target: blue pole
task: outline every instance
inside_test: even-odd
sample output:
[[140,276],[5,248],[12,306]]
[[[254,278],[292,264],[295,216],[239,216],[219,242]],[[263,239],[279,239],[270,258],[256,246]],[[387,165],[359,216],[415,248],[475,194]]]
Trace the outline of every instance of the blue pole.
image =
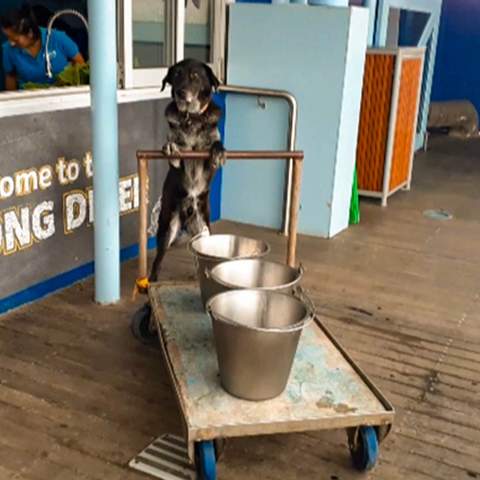
[[94,235],[95,257],[95,300],[102,304],[114,303],[120,299],[120,277],[119,204],[118,118],[117,101],[117,56],[116,33],[116,0],[88,0],[91,100],[91,110],[94,176],[93,180],[94,196]]

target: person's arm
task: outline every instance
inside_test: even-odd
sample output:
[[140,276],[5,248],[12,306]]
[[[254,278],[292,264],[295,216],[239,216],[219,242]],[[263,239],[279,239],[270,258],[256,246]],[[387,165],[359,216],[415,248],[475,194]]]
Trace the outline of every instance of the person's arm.
[[84,65],[85,61],[77,45],[66,33],[57,31],[56,33],[61,44],[65,55],[68,60],[74,65]]
[[18,85],[16,75],[13,73],[7,73],[5,77],[5,88],[7,91],[18,90]]
[[10,91],[18,89],[18,83],[14,65],[11,56],[11,49],[8,44],[3,44],[3,53],[2,57],[3,61],[3,69],[5,73],[5,89]]

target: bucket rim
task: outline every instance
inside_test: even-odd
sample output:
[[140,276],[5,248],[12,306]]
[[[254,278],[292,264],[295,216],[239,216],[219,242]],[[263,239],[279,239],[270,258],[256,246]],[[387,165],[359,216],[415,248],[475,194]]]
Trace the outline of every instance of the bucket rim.
[[[228,261],[232,260],[253,259],[264,257],[270,253],[271,248],[269,243],[263,240],[255,238],[232,234],[213,234],[206,236],[198,235],[194,237],[189,241],[188,245],[188,249],[193,256],[204,259],[211,260],[219,260]],[[198,252],[193,245],[196,241],[204,238],[221,237],[233,237],[237,238],[256,242],[260,244],[263,244],[264,250],[258,253],[246,256],[223,257],[223,256],[210,255],[203,253]]]
[[[316,315],[315,311],[313,311],[308,302],[289,294],[275,291],[268,291],[264,289],[251,288],[249,289],[235,289],[219,293],[213,296],[207,301],[206,310],[212,321],[219,321],[227,324],[233,327],[250,331],[260,332],[270,334],[276,334],[281,333],[283,334],[292,333],[303,330],[305,328],[312,322]],[[299,302],[305,307],[305,315],[300,321],[282,328],[283,327],[268,328],[247,326],[226,317],[221,314],[213,313],[212,304],[217,297],[231,295],[240,292],[245,292],[247,291],[254,291],[264,293],[270,293],[276,295],[281,295],[287,297],[292,300]]]
[[[238,259],[227,260],[216,265],[208,271],[206,272],[211,279],[222,286],[234,290],[251,290],[272,291],[276,292],[285,289],[292,288],[300,282],[304,274],[304,269],[301,264],[297,267],[292,267],[287,264],[262,258],[236,258]],[[241,262],[242,261],[253,261],[276,265],[287,268],[297,273],[297,278],[288,283],[280,285],[268,287],[243,287],[237,284],[233,284],[224,280],[221,280],[215,272],[221,265],[229,263]]]

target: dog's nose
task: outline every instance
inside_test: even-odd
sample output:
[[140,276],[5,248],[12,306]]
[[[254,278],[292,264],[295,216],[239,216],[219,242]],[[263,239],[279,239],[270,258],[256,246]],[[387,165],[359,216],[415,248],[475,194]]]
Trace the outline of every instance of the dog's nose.
[[194,211],[193,207],[189,207],[187,210],[187,214],[189,217],[193,215]]
[[191,102],[193,97],[192,93],[185,89],[182,89],[177,92],[178,97],[182,100],[186,101],[187,102]]

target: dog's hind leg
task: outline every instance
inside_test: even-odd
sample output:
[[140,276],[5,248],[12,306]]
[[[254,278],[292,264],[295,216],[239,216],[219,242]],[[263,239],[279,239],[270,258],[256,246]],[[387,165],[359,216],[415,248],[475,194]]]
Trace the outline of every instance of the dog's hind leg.
[[180,222],[178,213],[174,213],[171,217],[170,221],[166,222],[162,220],[162,216],[160,214],[157,236],[157,249],[155,258],[153,262],[149,280],[150,283],[158,280],[162,262],[166,252],[178,236],[180,229]]

